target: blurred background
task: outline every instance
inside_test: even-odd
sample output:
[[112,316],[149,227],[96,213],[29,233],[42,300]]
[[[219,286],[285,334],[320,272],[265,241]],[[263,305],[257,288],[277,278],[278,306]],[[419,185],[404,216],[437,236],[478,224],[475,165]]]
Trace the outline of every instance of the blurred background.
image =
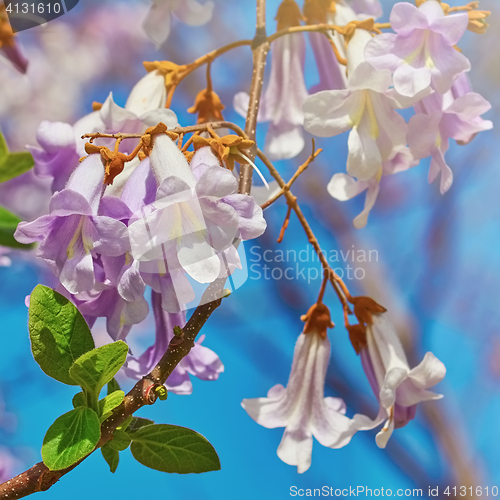
[[[221,457],[222,471],[199,475],[166,475],[138,465],[128,452],[122,453],[117,473],[111,475],[99,452],[93,455],[43,495],[48,499],[86,499],[90,493],[96,498],[149,496],[158,498],[217,499],[289,498],[289,487],[307,488],[363,486],[371,488],[424,488],[440,486],[440,499],[446,486],[500,486],[500,280],[499,128],[481,133],[465,148],[453,143],[446,157],[456,177],[451,189],[442,197],[436,184],[427,185],[428,160],[404,173],[385,178],[379,198],[365,229],[355,230],[351,219],[362,210],[364,195],[343,203],[330,198],[325,188],[333,173],[345,171],[347,135],[316,141],[325,150],[294,186],[294,191],[325,252],[372,250],[370,262],[343,262],[339,252],[337,270],[346,272],[349,263],[361,278],[346,280],[353,294],[369,294],[387,308],[408,351],[411,366],[418,364],[427,350],[433,352],[447,366],[447,378],[435,389],[446,397],[437,402],[419,405],[416,420],[395,432],[386,450],[377,449],[372,432],[357,433],[349,446],[336,451],[314,444],[311,469],[301,476],[275,455],[284,430],[259,427],[240,406],[241,399],[264,396],[272,385],[287,383],[296,339],[303,327],[300,317],[315,300],[321,283],[318,261],[308,252],[308,262],[278,260],[277,249],[307,252],[308,241],[293,214],[282,245],[276,243],[287,209],[283,199],[264,212],[269,227],[264,236],[246,245],[250,279],[214,313],[202,331],[205,345],[218,353],[226,369],[217,382],[193,380],[194,390],[191,396],[170,395],[167,401],[142,410],[141,416],[194,429],[209,439]],[[206,52],[237,39],[254,37],[254,0],[216,0],[215,15],[209,24],[194,29],[174,20],[168,42],[158,51],[140,27],[149,7],[148,1],[82,0],[73,11],[48,25],[23,32],[17,37],[30,63],[27,75],[18,74],[5,59],[0,60],[0,126],[12,151],[36,144],[36,130],[41,120],[73,122],[91,111],[92,101],[103,102],[111,90],[116,103],[123,105],[134,84],[145,74],[141,61],[168,60],[185,64]],[[4,480],[39,461],[44,433],[57,416],[69,410],[75,390],[44,376],[30,354],[25,298],[38,282],[52,284],[48,271],[26,252],[1,253],[0,258],[0,329],[3,341],[0,353],[0,478]],[[325,297],[337,327],[330,331],[332,353],[325,394],[345,398],[350,416],[358,411],[374,416],[378,407],[343,326],[342,311],[331,289]],[[500,112],[499,74],[500,6],[497,0],[482,0],[479,8],[492,11],[486,35],[467,32],[459,46],[472,63],[471,79],[474,88],[494,106],[484,117],[496,123]],[[225,106],[224,117],[243,126],[244,121],[232,108],[233,95],[248,90],[252,68],[250,48],[242,47],[213,62],[212,81]],[[27,176],[0,186],[0,202],[28,220],[44,213],[50,196],[47,184]],[[182,125],[195,124],[196,117],[185,112],[206,82],[203,68],[189,77],[179,88],[172,107]],[[140,351],[153,341],[153,323],[148,320],[131,331],[130,341]],[[287,180],[311,152],[308,141],[302,156],[275,164]],[[309,89],[319,81],[310,46],[306,55],[306,81]],[[279,0],[267,0],[268,32],[273,32]],[[287,267],[305,269],[305,278],[278,279]],[[100,344],[108,341],[102,322],[94,330]],[[258,142],[263,146],[267,124],[258,127]],[[394,0],[382,0],[386,21]],[[124,378],[119,380],[126,389],[133,383]],[[265,278],[263,264],[270,266]]]

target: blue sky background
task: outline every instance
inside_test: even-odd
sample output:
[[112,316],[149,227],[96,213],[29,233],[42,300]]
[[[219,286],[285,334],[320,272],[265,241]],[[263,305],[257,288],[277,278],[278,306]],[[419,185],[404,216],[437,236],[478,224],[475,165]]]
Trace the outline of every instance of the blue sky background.
[[[226,368],[217,382],[193,381],[194,391],[191,396],[170,395],[168,401],[141,410],[140,416],[195,429],[209,439],[221,457],[222,471],[207,474],[183,476],[162,474],[137,464],[128,452],[122,453],[117,473],[111,476],[99,452],[93,455],[43,495],[48,499],[87,499],[90,494],[99,499],[111,496],[126,498],[147,497],[212,500],[289,498],[289,487],[310,488],[332,487],[407,488],[460,485],[455,476],[463,469],[473,474],[479,486],[500,486],[500,383],[499,276],[500,270],[499,135],[498,129],[482,133],[467,147],[452,146],[446,158],[456,177],[448,194],[440,196],[437,185],[427,184],[428,160],[410,171],[388,178],[366,228],[357,232],[350,220],[362,209],[363,197],[343,203],[331,199],[324,188],[333,173],[345,171],[347,135],[316,142],[326,150],[293,188],[324,250],[376,250],[379,260],[362,265],[367,277],[347,283],[356,294],[370,294],[388,308],[416,365],[429,349],[447,365],[448,374],[436,389],[446,397],[418,410],[416,420],[396,431],[385,451],[376,448],[373,432],[358,433],[347,447],[340,450],[325,449],[315,442],[311,469],[301,476],[275,456],[283,430],[261,428],[239,406],[243,398],[264,396],[272,385],[287,382],[296,339],[303,326],[299,318],[315,300],[321,282],[253,279],[255,274],[214,313],[203,330],[206,345],[218,353]],[[11,268],[0,267],[0,316],[4,341],[0,357],[0,388],[8,409],[19,417],[15,433],[0,432],[0,443],[11,447],[26,468],[40,459],[39,450],[46,430],[57,416],[71,409],[71,399],[76,391],[45,376],[30,355],[25,298],[38,282],[48,282],[47,274],[23,256],[15,256]],[[169,41],[160,52],[145,40],[143,51],[149,60],[165,58],[182,64],[231,40],[253,37],[254,1],[217,0],[215,19],[205,27],[194,29],[175,24]],[[342,324],[341,308],[330,290],[325,297],[337,327],[329,332],[333,352],[327,379],[326,394],[345,398],[349,415],[361,410],[375,412],[375,401]],[[496,122],[499,115],[498,79],[499,7],[493,0],[482,0],[481,8],[495,11],[487,35],[466,34],[460,46],[472,62],[472,86],[495,106],[485,117]],[[232,95],[248,88],[251,74],[250,50],[244,47],[214,63],[212,73],[215,89],[227,106],[225,117],[243,125],[243,120],[231,110]],[[275,243],[287,209],[282,201],[265,213],[269,228],[263,237],[246,245],[250,265],[264,250],[306,250],[307,240],[293,215],[282,246]],[[92,101],[103,101],[111,89],[117,103],[123,104],[135,81],[117,73],[88,85],[83,102],[75,103],[74,118],[89,112]],[[184,111],[204,84],[204,70],[198,71],[180,89],[173,106],[182,124],[192,124],[195,118]],[[58,21],[76,25],[101,7],[98,1],[82,0],[76,9]],[[276,163],[287,179],[308,154],[309,147],[294,161]],[[308,53],[305,76],[309,87],[318,81],[312,55]],[[127,60],[127,52],[114,54],[140,75],[141,60]],[[268,0],[269,32],[275,29],[274,16],[279,2]],[[153,338],[150,330],[134,340],[144,347]],[[273,262],[269,265],[280,270],[297,264]],[[261,125],[257,136],[262,145],[267,126]],[[394,2],[381,0],[387,13]],[[319,268],[317,261],[305,264],[307,269]],[[138,4],[130,0],[126,5],[133,10]],[[17,118],[2,116],[3,122]]]

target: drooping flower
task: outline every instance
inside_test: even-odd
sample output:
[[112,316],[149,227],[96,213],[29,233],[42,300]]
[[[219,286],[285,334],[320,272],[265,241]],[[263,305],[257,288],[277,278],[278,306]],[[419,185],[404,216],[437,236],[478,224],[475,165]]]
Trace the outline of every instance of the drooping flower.
[[[184,327],[186,323],[186,312],[168,313],[162,309],[162,300],[161,295],[152,291],[152,305],[155,321],[155,343],[151,346],[139,357],[129,357],[126,368],[123,369],[130,378],[138,379],[150,372],[165,353],[171,340],[174,335],[173,330],[175,326]],[[220,374],[224,371],[224,367],[216,353],[201,344],[206,336],[203,335],[194,345],[187,356],[182,359],[169,377],[165,385],[167,389],[177,394],[191,394],[193,389],[190,378],[190,374],[202,380],[217,380]]]
[[378,69],[388,69],[394,72],[394,88],[402,95],[412,97],[431,85],[436,90],[441,93],[447,92],[458,75],[470,70],[470,63],[466,57],[458,52],[454,47],[467,29],[468,17],[467,13],[462,13],[445,16],[440,3],[436,0],[427,0],[418,8],[406,2],[397,3],[390,14],[391,25],[397,34],[382,34],[375,37],[366,47],[365,53],[367,61]]
[[[304,118],[302,106],[308,94],[304,79],[305,49],[305,39],[302,33],[294,33],[280,38],[273,43],[272,52],[271,73],[268,85],[262,96],[258,117],[258,122],[270,122],[264,149],[267,156],[274,160],[289,159],[298,155],[303,149],[305,144],[302,129]],[[294,0],[284,0],[279,8],[277,17],[279,30],[287,27],[299,25],[302,18],[299,7]],[[234,102],[235,111],[246,118],[249,102],[249,95],[242,92],[235,95]]]
[[[26,147],[33,155],[35,163],[35,172],[39,177],[52,179],[52,191],[56,192],[62,189],[68,180],[71,173],[78,163],[78,159],[86,155],[85,148],[86,140],[81,138],[82,134],[95,132],[112,133],[122,132],[129,133],[141,133],[149,126],[155,125],[160,122],[166,123],[169,128],[174,128],[178,125],[175,113],[168,109],[156,109],[151,107],[162,102],[151,102],[143,97],[147,89],[142,88],[132,92],[126,107],[122,108],[114,103],[111,92],[102,107],[77,121],[73,126],[66,123],[42,121],[37,132],[37,141],[41,147],[31,146]],[[98,139],[94,143],[104,145],[108,144],[109,140]]]
[[153,4],[143,24],[144,30],[158,48],[162,46],[169,36],[172,14],[182,22],[190,26],[198,26],[208,23],[212,17],[213,11],[215,5],[213,1],[208,1],[204,3],[200,3],[196,0],[151,0]]
[[227,276],[240,264],[233,247],[239,241],[261,235],[265,228],[265,222],[260,208],[250,196],[237,194],[237,180],[227,169],[221,168],[218,161],[208,148],[201,148],[193,158],[190,166],[178,148],[167,135],[159,134],[154,137],[154,144],[150,158],[152,168],[158,185],[155,201],[135,214],[129,225],[133,257],[139,262],[139,269],[147,284],[162,295],[164,309],[170,312],[179,312],[196,297],[192,285],[210,283],[220,277]]
[[[349,154],[347,161],[347,173],[363,181],[367,181],[382,174],[382,166],[384,162],[392,160],[406,145],[406,135],[407,125],[404,119],[396,112],[396,108],[404,107],[401,99],[389,89],[391,82],[391,76],[389,70],[377,70],[364,60],[363,49],[372,36],[363,29],[358,28],[347,47],[348,65],[348,88],[344,90],[335,90],[320,92],[307,98],[304,104],[305,122],[304,126],[307,131],[315,135],[324,137],[337,135],[351,129],[348,141]],[[414,104],[408,99],[404,106]]]
[[[345,89],[346,84],[345,69],[339,64],[332,45],[335,43],[334,38],[331,34],[319,33],[310,32],[309,38],[316,62],[320,80],[318,84],[309,89],[311,94],[325,90]],[[305,0],[303,11],[307,24],[327,24],[330,22],[328,18],[329,11],[325,3],[321,0]],[[330,24],[335,24],[334,19]],[[339,51],[338,46],[335,50]]]
[[[313,307],[303,319],[307,321],[315,314],[320,321],[309,321],[296,343],[290,376],[286,388],[279,384],[271,388],[265,398],[243,399],[242,405],[252,419],[261,425],[268,428],[285,427],[284,435],[278,449],[278,457],[287,464],[297,466],[298,473],[303,473],[310,468],[313,442],[313,435],[324,447],[339,448],[347,445],[353,435],[349,432],[351,421],[345,414],[346,409],[343,399],[324,396],[324,387],[327,368],[330,356],[330,343],[326,334],[326,327],[333,327],[328,309],[322,304]],[[326,324],[319,324],[327,316]]]
[[41,242],[36,255],[44,260],[68,291],[73,294],[93,289],[95,284],[94,265],[94,256],[98,254],[113,256],[123,255],[129,248],[127,229],[123,223],[106,216],[98,216],[98,209],[103,189],[104,170],[100,155],[90,155],[75,169],[68,182],[65,189],[53,195],[49,206],[50,214],[42,216],[32,222],[20,222],[14,237],[21,243]]
[[352,420],[352,431],[372,429],[385,422],[383,427],[376,437],[376,443],[381,449],[385,447],[395,428],[403,427],[415,417],[417,403],[424,401],[439,399],[443,396],[427,390],[442,380],[446,373],[445,365],[430,352],[426,353],[421,363],[412,370],[409,365],[404,350],[396,332],[387,317],[384,308],[368,297],[355,297],[354,302],[354,311],[360,323],[349,328],[352,343],[356,351],[360,356],[363,368],[372,389],[380,404],[378,416],[373,420],[364,415],[356,414]]
[[445,155],[449,148],[449,138],[454,139],[461,144],[467,144],[479,132],[493,128],[492,121],[482,119],[480,115],[488,111],[492,106],[480,95],[473,92],[466,92],[468,85],[461,80],[454,89],[443,96],[436,93],[425,98],[414,106],[417,113],[410,119],[408,133],[408,143],[414,156],[419,159],[432,156],[429,174],[429,182],[432,183],[440,174],[440,191],[442,195],[450,188],[453,181],[453,174],[445,159]]
[[364,208],[360,214],[354,218],[353,223],[356,228],[360,229],[366,226],[369,214],[371,210],[374,206],[380,190],[380,183],[384,176],[393,174],[404,171],[411,167],[418,165],[419,160],[415,160],[409,149],[406,147],[400,150],[392,160],[383,163],[381,175],[377,175],[366,181],[357,180],[345,173],[340,173],[334,174],[327,187],[329,194],[334,198],[340,201],[345,201],[350,199],[365,191],[366,193]]

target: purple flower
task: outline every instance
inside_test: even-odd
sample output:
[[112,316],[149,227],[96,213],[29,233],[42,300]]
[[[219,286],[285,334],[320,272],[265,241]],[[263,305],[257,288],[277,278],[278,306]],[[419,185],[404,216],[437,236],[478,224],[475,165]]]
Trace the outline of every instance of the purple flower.
[[490,129],[494,126],[491,121],[483,120],[480,116],[492,107],[482,96],[474,92],[462,93],[463,86],[442,96],[436,93],[425,98],[415,105],[416,115],[410,119],[408,133],[408,143],[415,158],[432,157],[429,174],[429,182],[432,183],[441,173],[440,184],[440,193],[444,193],[450,188],[453,181],[453,173],[443,157],[449,148],[449,139],[451,138],[462,144],[468,143],[478,132]]
[[[155,321],[155,343],[151,346],[138,358],[130,357],[124,370],[129,377],[138,379],[150,372],[165,353],[173,336],[173,329],[176,325],[182,328],[186,325],[186,317],[185,312],[173,313],[168,313],[163,310],[161,295],[152,291],[152,304]],[[191,394],[193,389],[189,375],[193,375],[202,380],[217,380],[220,374],[224,371],[224,367],[218,356],[211,350],[201,345],[205,336],[203,335],[195,344],[190,351],[175,368],[165,384],[167,389],[177,394]]]
[[228,276],[236,267],[240,267],[239,259],[234,251],[234,244],[237,240],[252,238],[262,234],[266,226],[260,209],[251,196],[235,194],[237,190],[237,181],[230,171],[220,167],[213,154],[201,150],[193,157],[191,168],[177,146],[165,135],[157,135],[150,159],[152,169],[159,185],[155,202],[143,208],[131,218],[129,228],[132,255],[139,263],[139,268],[146,283],[163,296],[163,308],[170,312],[177,312],[196,297],[192,284],[208,284],[220,277]]
[[8,448],[4,446],[0,446],[0,484],[12,478],[17,472],[21,468],[21,464],[19,460],[14,457]]
[[278,451],[278,457],[287,464],[297,466],[297,472],[302,473],[308,470],[311,464],[313,436],[324,446],[332,448],[339,448],[348,444],[351,438],[350,428],[351,422],[345,415],[346,409],[344,401],[340,398],[324,397],[324,387],[327,368],[330,356],[330,343],[327,336],[323,339],[317,330],[300,335],[296,343],[290,376],[286,388],[279,384],[271,388],[266,397],[253,399],[244,399],[241,404],[251,418],[261,425],[267,428],[286,427]]
[[431,85],[440,93],[447,92],[458,75],[471,69],[467,58],[453,48],[467,29],[468,17],[467,13],[463,13],[446,16],[438,0],[427,0],[418,8],[406,2],[399,3],[394,6],[390,16],[391,25],[396,34],[378,34],[366,47],[365,53],[367,61],[378,69],[388,69],[394,72],[394,87],[400,94],[411,97],[417,94]]
[[334,90],[345,89],[346,83],[345,69],[341,67],[334,53],[330,40],[323,33],[309,33],[309,37],[319,74],[320,82],[309,90],[311,94],[326,90]]
[[359,14],[361,19],[370,17],[377,18],[381,17],[383,13],[383,10],[379,0],[351,0],[350,4],[352,8],[357,14]]
[[348,46],[348,88],[344,90],[335,90],[320,92],[307,98],[304,104],[305,122],[304,126],[307,131],[315,135],[324,137],[337,135],[351,129],[348,140],[349,155],[347,161],[347,173],[363,182],[382,175],[383,162],[391,161],[406,145],[406,135],[407,125],[404,119],[396,112],[396,108],[405,107],[414,104],[412,100],[402,98],[389,89],[391,79],[389,70],[377,70],[364,60],[363,51],[366,44],[372,37],[367,31],[357,29]]
[[127,228],[123,223],[109,217],[97,215],[103,188],[104,169],[100,155],[90,155],[75,170],[71,176],[65,189],[53,195],[49,206],[50,214],[40,217],[34,221],[20,223],[15,234],[16,239],[22,243],[41,242],[36,254],[46,262],[65,288],[72,294],[90,290],[95,286],[94,265],[94,256],[98,254],[117,256],[124,254],[129,247]]
[[[258,117],[258,122],[270,122],[265,144],[265,152],[268,157],[274,160],[289,159],[298,155],[303,149],[305,145],[302,128],[304,117],[302,106],[308,94],[304,80],[305,38],[300,32],[282,37],[273,43],[272,53],[271,74],[267,88],[262,96]],[[249,96],[244,91],[235,95],[234,104],[235,110],[241,115],[246,117],[249,103]]]
[[[132,92],[125,108],[115,105],[111,92],[99,112],[95,111],[79,120],[72,126],[66,123],[42,121],[37,132],[37,140],[40,146],[28,146],[27,148],[33,155],[35,162],[35,173],[42,178],[52,178],[52,191],[56,192],[64,187],[71,173],[78,163],[78,159],[86,155],[84,147],[87,140],[81,139],[82,134],[95,132],[114,133],[120,132],[133,133],[139,133],[145,130],[147,126],[152,126],[162,121],[170,128],[177,126],[177,120],[175,115],[170,109],[156,109],[152,106],[161,104],[161,99],[151,99],[145,98],[147,92],[158,83],[150,73],[143,80],[149,79],[145,82],[139,82]],[[108,145],[108,140],[96,140],[96,144]]]
[[424,401],[439,399],[443,397],[428,390],[443,379],[446,373],[446,367],[430,352],[426,353],[421,363],[412,370],[409,366],[403,348],[396,332],[384,313],[372,315],[372,322],[366,325],[366,346],[361,349],[360,354],[363,367],[370,384],[380,404],[379,415],[373,420],[364,415],[358,414],[353,417],[352,424],[352,430],[366,430],[375,428],[385,421],[384,426],[376,437],[377,444],[381,449],[385,447],[395,428],[405,426],[415,415],[417,403]]

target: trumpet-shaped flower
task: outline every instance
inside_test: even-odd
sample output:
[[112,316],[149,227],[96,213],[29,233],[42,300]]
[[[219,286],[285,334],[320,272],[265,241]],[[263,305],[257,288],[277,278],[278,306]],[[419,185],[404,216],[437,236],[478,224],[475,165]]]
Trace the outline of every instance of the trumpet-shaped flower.
[[233,249],[239,240],[257,237],[265,230],[265,223],[261,210],[250,196],[237,194],[237,181],[231,172],[221,167],[209,148],[201,148],[193,158],[191,167],[177,147],[167,135],[161,134],[156,136],[150,160],[152,169],[159,185],[154,203],[144,207],[130,220],[129,231],[131,237],[132,255],[140,263],[139,267],[145,281],[157,292],[162,294],[164,308],[170,312],[177,312],[194,299],[195,295],[188,278],[194,283],[205,284],[210,283],[223,276],[228,276],[240,263]]
[[98,216],[98,209],[103,189],[104,169],[100,155],[91,155],[75,169],[65,189],[53,195],[50,204],[50,214],[40,217],[32,222],[20,222],[14,237],[21,243],[41,242],[36,254],[45,261],[60,280],[62,284],[69,292],[74,294],[92,289],[95,284],[93,257],[98,254],[117,256],[124,254],[129,247],[126,225],[107,216]]
[[483,120],[480,116],[492,107],[482,96],[474,92],[462,93],[460,87],[454,92],[449,92],[443,96],[439,94],[433,94],[425,98],[415,106],[417,113],[410,119],[408,133],[408,143],[415,158],[432,157],[429,173],[429,182],[432,183],[440,174],[440,191],[442,195],[450,188],[453,181],[453,174],[444,157],[449,147],[449,138],[454,139],[461,144],[467,144],[478,132],[490,129],[494,126],[490,120]]
[[[308,94],[304,79],[305,49],[305,39],[302,33],[295,33],[280,38],[273,43],[270,80],[266,89],[262,95],[258,117],[258,122],[270,122],[264,149],[267,156],[274,160],[289,159],[298,155],[303,149],[305,144],[302,129],[304,117],[302,106]],[[295,2],[286,0],[282,3],[278,12],[278,29],[300,24],[301,17],[300,10]],[[234,102],[235,111],[246,118],[249,102],[249,96],[244,91],[235,95]]]
[[152,83],[150,75],[154,73],[150,73],[143,79],[150,78],[146,83],[137,85],[132,92],[125,108],[115,105],[111,92],[100,110],[92,112],[79,120],[72,126],[66,123],[42,121],[37,132],[37,140],[40,146],[28,146],[28,150],[32,153],[35,163],[35,172],[37,176],[52,179],[52,192],[60,191],[68,180],[71,173],[78,163],[78,159],[86,154],[84,147],[87,140],[80,138],[83,134],[96,132],[115,133],[119,132],[140,133],[150,126],[163,122],[170,128],[174,128],[178,125],[175,113],[168,109],[154,109],[154,105],[161,104],[161,99],[150,101],[145,96]]
[[[186,317],[185,312],[173,313],[167,313],[162,308],[162,300],[161,295],[153,291],[152,296],[152,305],[155,321],[155,343],[151,346],[139,357],[129,357],[125,372],[131,378],[138,379],[150,372],[158,362],[166,351],[170,342],[174,335],[173,330],[175,326],[184,327],[186,323]],[[187,356],[182,359],[169,377],[165,385],[167,389],[177,394],[191,394],[193,389],[190,374],[205,381],[217,380],[220,374],[224,371],[224,367],[216,353],[202,345],[204,334],[194,345]]]
[[400,94],[411,97],[432,85],[434,89],[441,93],[447,92],[458,75],[470,69],[470,61],[453,47],[467,30],[468,18],[467,13],[454,14],[446,17],[438,0],[427,0],[418,8],[406,2],[399,3],[394,6],[390,16],[391,25],[397,34],[382,34],[375,37],[367,46],[365,52],[366,60],[378,69],[388,69],[394,72],[394,87]]
[[[327,368],[330,356],[330,343],[326,334],[326,326],[323,332],[314,326],[307,332],[300,335],[296,343],[290,376],[286,388],[279,384],[271,388],[266,397],[253,399],[244,399],[241,404],[251,418],[261,425],[267,428],[285,427],[285,431],[277,452],[280,459],[290,465],[297,466],[298,473],[303,473],[310,468],[313,442],[313,435],[324,447],[339,448],[347,445],[353,435],[349,432],[351,421],[345,414],[346,408],[342,398],[324,397],[324,387]],[[329,323],[330,328],[334,324]]]
[[152,6],[143,24],[144,30],[158,48],[162,46],[169,36],[170,32],[171,17],[173,15],[185,24],[192,26],[198,26],[208,23],[212,17],[213,11],[215,5],[213,1],[208,1],[204,3],[200,3],[196,0],[152,0]]
[[[363,29],[357,29],[347,48],[349,78],[346,90],[335,90],[320,92],[309,97],[304,103],[305,129],[312,134],[323,137],[338,135],[351,129],[348,141],[349,154],[347,161],[347,174],[366,182],[374,177],[381,175],[383,162],[392,160],[406,144],[407,123],[395,110],[404,105],[396,94],[389,90],[391,76],[389,70],[377,70],[363,60],[363,49],[372,36]],[[405,105],[411,105],[407,101]]]
[[405,353],[394,327],[387,318],[383,308],[367,297],[359,297],[354,301],[355,313],[360,321],[360,325],[355,325],[362,334],[362,341],[354,346],[359,353],[366,376],[380,404],[379,415],[373,420],[364,415],[356,414],[352,420],[353,430],[366,430],[375,428],[385,421],[384,426],[375,438],[380,449],[385,447],[395,428],[403,427],[415,416],[416,406],[419,402],[439,399],[443,396],[427,390],[443,379],[446,373],[445,365],[430,352],[426,353],[421,363],[412,370],[409,365]]
[[350,199],[365,191],[366,193],[364,208],[360,214],[354,218],[353,223],[356,228],[360,229],[366,226],[369,214],[371,210],[374,206],[380,190],[380,182],[384,176],[394,174],[406,170],[411,167],[418,165],[419,161],[414,159],[409,149],[405,147],[391,160],[383,163],[382,174],[373,177],[367,181],[357,180],[347,174],[341,173],[334,174],[327,187],[329,194],[334,198],[340,201],[345,201]]

